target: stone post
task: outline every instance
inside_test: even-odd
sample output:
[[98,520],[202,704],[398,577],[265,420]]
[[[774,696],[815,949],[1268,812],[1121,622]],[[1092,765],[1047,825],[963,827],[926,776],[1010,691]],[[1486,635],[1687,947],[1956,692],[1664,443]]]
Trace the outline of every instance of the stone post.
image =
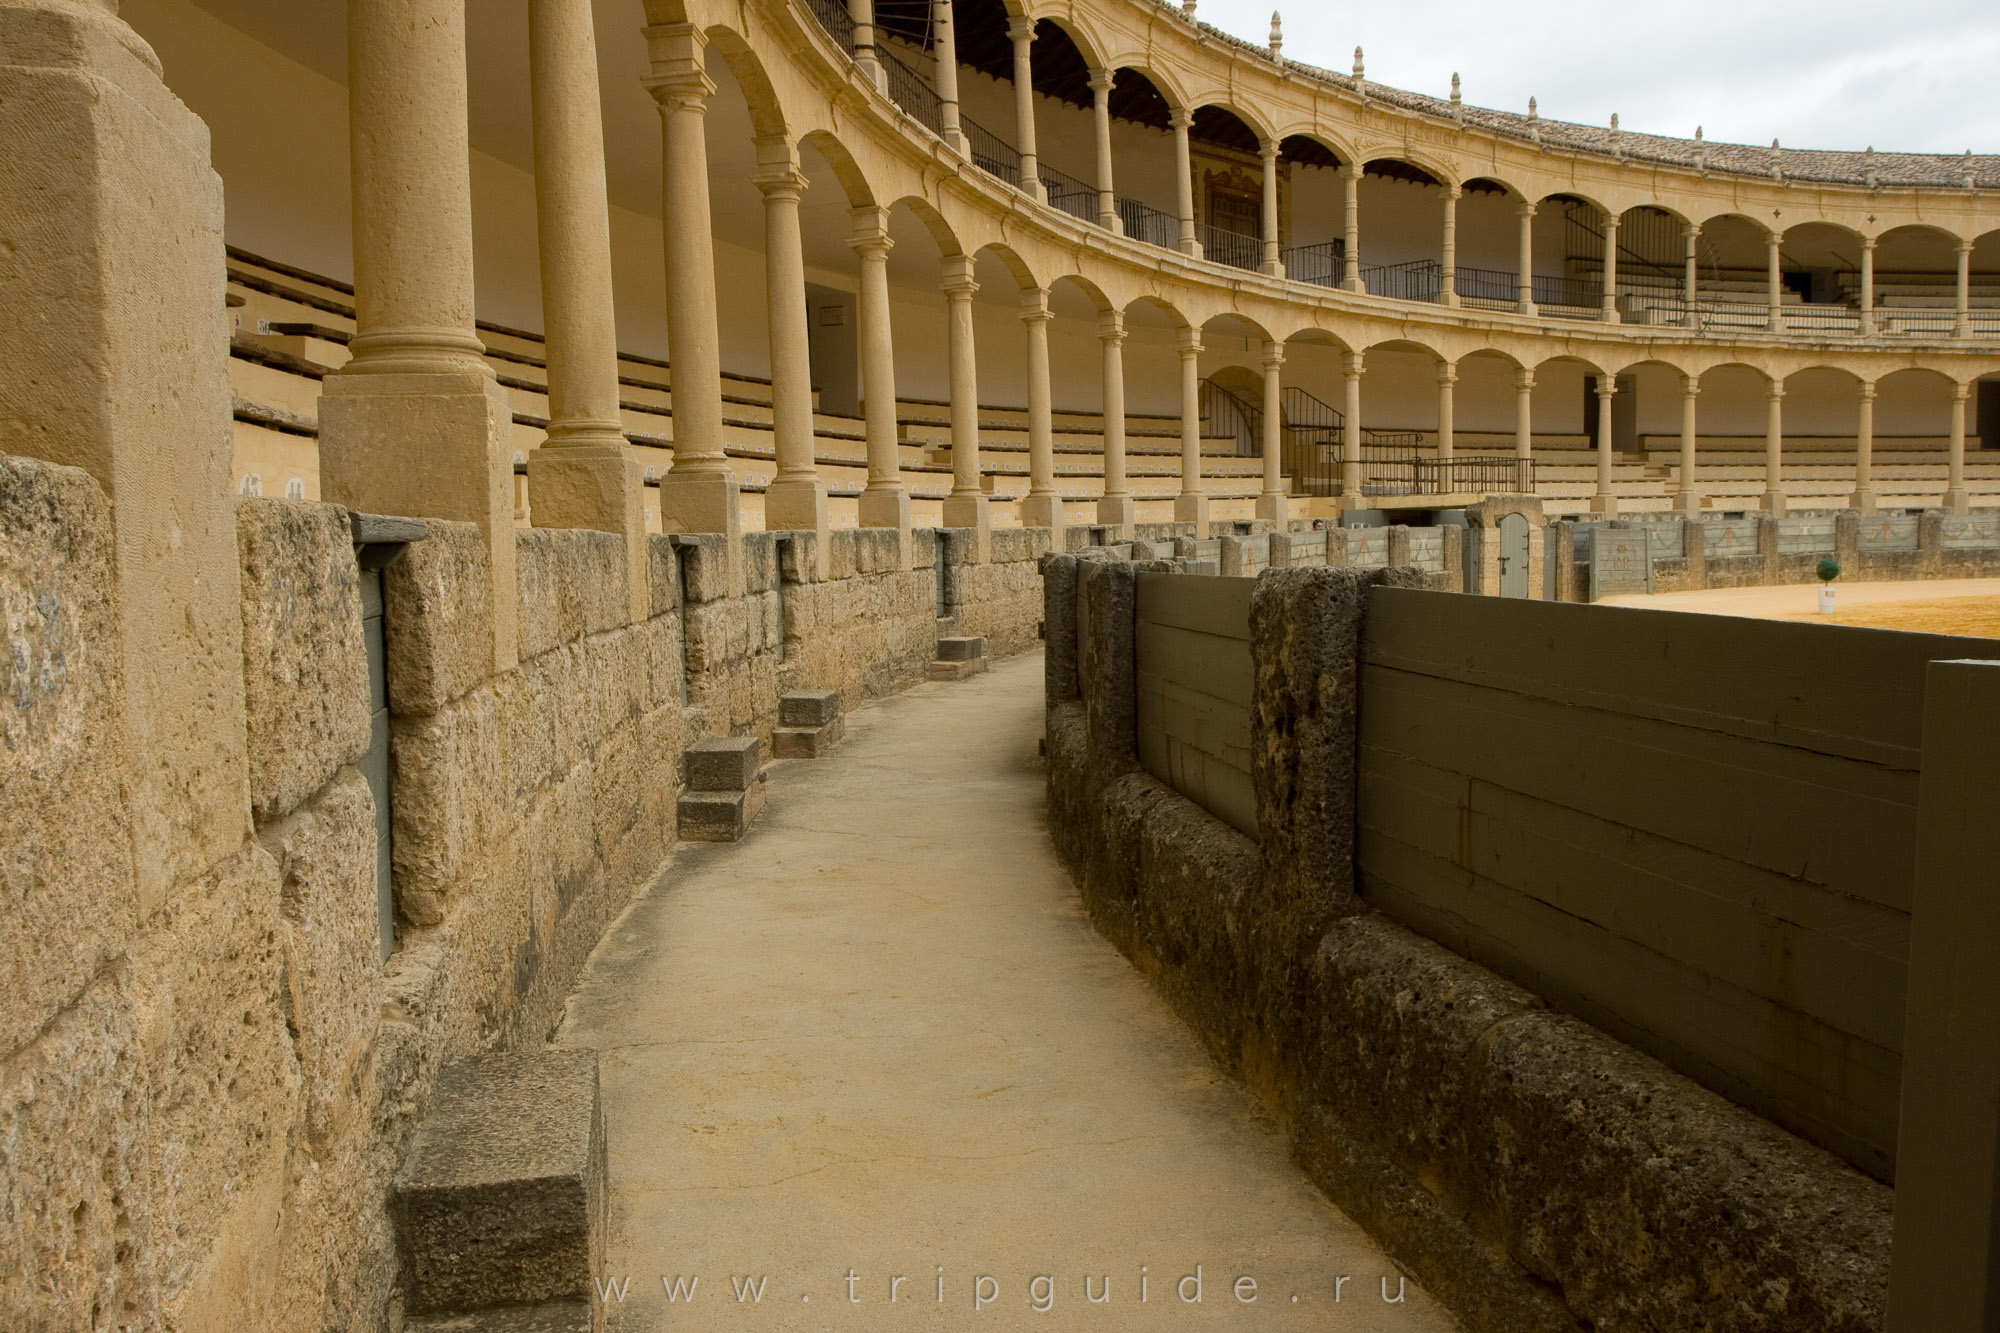
[[1774,229],[1767,235],[1767,273],[1768,303],[1767,328],[1775,335],[1783,330],[1782,305],[1781,244],[1784,231]]
[[813,531],[821,578],[827,576],[830,548],[825,487],[817,472],[808,326],[799,206],[806,181],[788,135],[758,139],[759,169],[752,179],[765,199],[765,250],[774,445],[777,469],[765,497],[765,529],[772,531]]
[[1179,251],[1198,258],[1203,252],[1197,238],[1189,134],[1193,117],[1191,112],[1183,109],[1173,109],[1169,116],[1174,138],[1177,214],[1179,225]]
[[1348,162],[1340,168],[1344,186],[1344,244],[1342,286],[1348,291],[1365,292],[1359,271],[1359,184],[1364,170],[1359,162]]
[[1533,221],[1537,213],[1537,205],[1523,201],[1516,210],[1519,221],[1517,301],[1517,312],[1523,315],[1534,316],[1538,311],[1533,295]]
[[1962,240],[1957,245],[1956,306],[1955,337],[1968,339],[1972,334],[1970,307],[1970,261],[1974,243],[1970,240]]
[[1697,403],[1701,388],[1700,379],[1698,375],[1684,375],[1681,420],[1680,467],[1674,507],[1689,518],[1699,518],[1701,511],[1701,498],[1697,470]]
[[1342,447],[1341,508],[1348,509],[1361,507],[1364,502],[1363,489],[1361,407],[1361,382],[1364,371],[1364,353],[1347,353],[1343,361],[1345,394],[1342,433]]
[[1272,138],[1261,141],[1259,146],[1262,165],[1262,194],[1261,217],[1263,236],[1263,259],[1261,271],[1270,276],[1283,277],[1285,270],[1281,259],[1278,199],[1278,158],[1281,145],[1279,140]]
[[853,53],[857,65],[865,76],[879,89],[886,89],[885,72],[876,50],[873,0],[848,0],[848,10],[853,23]]
[[1605,251],[1602,275],[1603,288],[1602,297],[1602,321],[1615,324],[1620,321],[1617,305],[1618,260],[1618,236],[1621,219],[1619,214],[1607,211],[1604,218],[1605,242]]
[[1284,344],[1268,340],[1263,347],[1261,360],[1264,372],[1262,407],[1262,441],[1263,485],[1254,510],[1258,518],[1273,521],[1281,532],[1288,518],[1289,506],[1282,471],[1283,422],[1282,415],[1282,367],[1284,363]]
[[1109,70],[1091,70],[1088,84],[1093,96],[1093,111],[1096,154],[1096,182],[1098,190],[1098,224],[1108,230],[1119,232],[1120,226],[1115,206],[1113,165],[1108,98],[1113,82],[1113,73]]
[[471,183],[463,0],[356,0],[347,7],[356,325],[349,364],[322,382],[319,443],[322,498],[352,509],[475,522],[487,545],[491,664],[499,672],[516,664],[517,638],[510,404],[483,357],[474,322]]
[[1444,187],[1439,304],[1454,308],[1460,303],[1456,288],[1456,207],[1462,188],[1454,182]]
[[1876,386],[1873,381],[1863,381],[1860,386],[1857,405],[1856,472],[1855,489],[1850,498],[1850,506],[1866,516],[1877,513],[1878,501],[1872,482],[1873,421]]
[[1126,427],[1122,348],[1126,335],[1122,313],[1108,310],[1100,315],[1100,338],[1103,348],[1102,407],[1103,422],[1102,455],[1104,472],[1103,491],[1097,506],[1097,522],[1116,529],[1117,540],[1129,539],[1136,516],[1136,504],[1129,492],[1126,473]]
[[[93,668],[122,681],[122,715],[92,719],[98,729],[73,743],[118,748],[131,845],[106,852],[115,881],[59,886],[93,905],[114,951],[181,886],[242,850],[251,830],[245,728],[243,613],[231,477],[231,395],[227,375],[222,182],[209,164],[209,130],[166,88],[154,52],[106,6],[0,0],[0,291],[0,450],[86,470],[111,501],[109,604],[118,635],[101,645],[117,666]],[[106,1272],[69,1298],[33,1257],[96,1235],[110,1254],[109,1225],[97,1219],[82,1233],[67,1213],[26,1256],[10,1247],[10,1309],[29,1311],[28,1327],[72,1327],[85,1320],[94,1294],[132,1298],[135,1321],[152,1324],[150,1284]],[[71,662],[54,690],[79,689],[87,664]],[[146,1267],[145,1224],[133,1228],[134,1270]],[[10,687],[7,710],[29,728],[44,714],[24,712]],[[106,810],[102,839],[124,841],[117,814]],[[38,691],[31,666],[11,679],[31,699]],[[23,867],[23,885],[64,866]],[[144,1087],[124,1093],[144,1113]],[[32,1081],[33,1056],[16,1077]],[[97,1199],[112,1205],[109,1181]]]
[[1699,225],[1689,224],[1682,227],[1685,249],[1684,297],[1685,307],[1683,322],[1688,329],[1699,328],[1698,309],[1698,246],[1701,229]]
[[705,108],[715,88],[703,69],[704,35],[691,23],[647,28],[653,73],[644,81],[661,108],[664,136],[663,222],[673,397],[674,459],[659,488],[663,527],[668,534],[723,533],[732,587],[741,573],[741,523],[737,484],[724,452],[717,308],[705,138]]
[[1050,528],[1052,549],[1062,549],[1065,520],[1063,502],[1055,483],[1048,331],[1053,318],[1047,288],[1034,288],[1023,292],[1020,316],[1026,329],[1026,343],[1030,492],[1022,504],[1023,525]]
[[909,566],[911,538],[910,500],[900,476],[899,435],[891,317],[886,264],[891,245],[887,209],[871,205],[850,210],[854,229],[849,242],[859,258],[859,325],[868,482],[857,503],[860,526],[895,529],[898,533],[902,568]]
[[1874,256],[1877,240],[1874,236],[1862,236],[1861,241],[1860,304],[1859,309],[1860,333],[1864,336],[1873,336],[1876,332],[1874,292]]
[[[1440,363],[1436,378],[1438,387],[1438,457],[1440,462],[1448,464],[1454,459],[1455,434],[1454,411],[1454,392],[1457,375],[1455,362],[1445,361]],[[1443,480],[1446,491],[1456,491],[1448,474]]]
[[1176,522],[1194,524],[1194,538],[1201,539],[1208,535],[1209,507],[1202,470],[1201,421],[1198,360],[1202,347],[1199,329],[1190,328],[1183,330],[1177,344],[1181,373],[1181,487],[1175,503]]
[[1767,391],[1767,430],[1765,471],[1766,487],[1762,501],[1763,510],[1774,516],[1782,516],[1786,510],[1786,500],[1782,485],[1783,399],[1785,390],[1782,379],[1773,378]]
[[973,534],[973,563],[987,563],[991,524],[988,499],[983,490],[980,466],[977,374],[972,302],[978,286],[974,278],[974,262],[970,256],[956,255],[943,259],[943,288],[948,300],[949,410],[952,446],[953,486],[942,507],[945,527],[969,529]]
[[551,420],[544,444],[528,456],[528,479],[536,526],[611,531],[624,537],[628,616],[633,624],[651,615],[650,570],[643,470],[625,441],[619,407],[618,360],[598,69],[591,7],[588,0],[530,0],[529,43],[538,240]]
[[1613,515],[1618,512],[1618,503],[1613,485],[1614,467],[1614,416],[1613,401],[1617,392],[1616,375],[1600,374],[1597,378],[1598,422],[1596,490],[1590,505],[1590,513]]
[[1952,387],[1948,465],[1948,484],[1942,500],[1942,507],[1954,514],[1968,513],[1968,497],[1965,482],[1965,456],[1967,403],[1971,385],[1963,382],[1955,382]]
[[1023,16],[1009,18],[1008,33],[1012,43],[1016,125],[1020,159],[1021,187],[1031,198],[1046,202],[1046,191],[1039,173],[1031,50],[1035,35],[1035,19]]
[[1516,487],[1522,494],[1535,494],[1532,477],[1532,396],[1536,378],[1531,370],[1522,369],[1516,371],[1515,384],[1517,394],[1515,431],[1518,472]]
[[961,129],[955,32],[952,0],[933,0],[933,25],[936,88],[940,99],[941,138],[955,151],[963,155],[967,152],[966,141]]

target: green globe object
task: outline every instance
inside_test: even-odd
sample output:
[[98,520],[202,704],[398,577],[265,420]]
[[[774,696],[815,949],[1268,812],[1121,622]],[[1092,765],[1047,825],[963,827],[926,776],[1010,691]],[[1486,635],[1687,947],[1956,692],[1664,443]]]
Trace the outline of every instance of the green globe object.
[[1823,583],[1831,583],[1841,575],[1841,567],[1837,560],[1830,558],[1820,560],[1816,568],[1816,575]]

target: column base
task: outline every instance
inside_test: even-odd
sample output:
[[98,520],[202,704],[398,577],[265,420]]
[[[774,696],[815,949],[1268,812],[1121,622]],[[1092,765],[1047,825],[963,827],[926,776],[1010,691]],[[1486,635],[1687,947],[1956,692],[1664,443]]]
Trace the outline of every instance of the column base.
[[1440,305],[1450,308],[1455,308],[1461,305],[1460,296],[1454,291],[1445,291],[1440,294]]
[[1055,494],[1030,494],[1021,501],[1022,526],[1047,528],[1051,530],[1053,549],[1061,551],[1062,535],[1065,524],[1064,503],[1061,497]]
[[741,593],[744,583],[739,485],[734,475],[725,469],[696,471],[683,466],[674,466],[660,481],[660,502],[664,534],[721,534],[725,539],[727,587],[732,594]]
[[974,561],[981,564],[988,563],[990,556],[991,517],[989,498],[981,493],[952,493],[944,499],[942,507],[942,527],[968,530],[973,533]]
[[866,528],[884,528],[897,530],[899,536],[899,569],[909,570],[912,557],[912,527],[910,501],[907,491],[899,481],[870,482],[858,498],[859,526]]
[[630,623],[638,623],[651,616],[650,579],[643,468],[623,443],[596,443],[577,445],[546,444],[528,453],[529,498],[536,527],[596,530],[621,534],[625,541]]
[[1849,496],[1849,507],[1865,515],[1874,515],[1878,509],[1878,501],[1876,493],[1872,487],[1859,487]]
[[482,363],[467,359],[461,367],[421,373],[384,373],[344,370],[323,380],[319,412],[319,455],[322,499],[361,511],[476,523],[487,546],[493,665],[497,673],[517,665],[516,547],[513,494],[512,410],[506,392]]
[[1767,489],[1761,499],[1761,507],[1764,512],[1774,516],[1783,516],[1787,510],[1787,498],[1783,492],[1775,489]]
[[1096,518],[1099,525],[1116,528],[1116,536],[1121,539],[1132,536],[1132,529],[1136,521],[1136,502],[1130,494],[1104,495],[1096,503]]
[[1531,300],[1517,302],[1517,313],[1530,317],[1537,317],[1539,313],[1537,304]]
[[1254,513],[1259,520],[1268,520],[1278,524],[1281,531],[1289,518],[1289,496],[1281,492],[1263,492],[1256,499]]
[[1673,511],[1697,519],[1702,514],[1702,498],[1699,492],[1684,490],[1676,493],[1673,506]]
[[1176,522],[1194,524],[1196,539],[1205,539],[1208,533],[1209,515],[1209,496],[1200,492],[1183,492],[1176,497],[1174,513]]
[[1267,260],[1260,267],[1260,272],[1268,276],[1279,278],[1284,278],[1286,274],[1285,266],[1280,260]]
[[1945,491],[1941,501],[1941,507],[1953,515],[1963,515],[1969,512],[1968,492],[1962,487],[1951,487]]
[[1366,294],[1366,287],[1364,282],[1358,278],[1344,279],[1341,285],[1343,290],[1359,294]]
[[1203,253],[1202,248],[1198,241],[1190,237],[1184,237],[1179,241],[1178,248],[1179,252],[1193,258],[1201,258]]
[[1619,511],[1619,505],[1618,498],[1615,494],[1607,493],[1598,493],[1591,498],[1588,512],[1595,514],[1607,515],[1616,515]]
[[790,479],[780,476],[769,485],[765,494],[764,524],[766,531],[809,531],[815,534],[816,562],[820,576],[824,579],[830,567],[829,529],[825,487],[817,477]]

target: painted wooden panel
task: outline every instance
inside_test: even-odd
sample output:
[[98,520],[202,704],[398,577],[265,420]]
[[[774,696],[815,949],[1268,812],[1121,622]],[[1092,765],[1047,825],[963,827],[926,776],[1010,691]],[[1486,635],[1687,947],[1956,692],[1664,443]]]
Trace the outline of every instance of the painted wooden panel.
[[1135,639],[1137,742],[1141,766],[1155,777],[1246,834],[1256,834],[1256,806],[1250,771],[1251,701],[1254,677],[1250,647],[1249,607],[1253,581],[1240,578],[1148,573],[1138,575]]

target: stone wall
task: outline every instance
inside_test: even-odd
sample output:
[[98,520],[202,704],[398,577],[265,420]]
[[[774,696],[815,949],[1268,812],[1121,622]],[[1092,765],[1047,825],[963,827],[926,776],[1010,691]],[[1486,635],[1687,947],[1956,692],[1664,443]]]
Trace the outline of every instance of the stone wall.
[[1158,983],[1221,1062],[1240,1075],[1288,1127],[1296,1157],[1315,1181],[1472,1329],[1512,1332],[1616,1327],[1879,1329],[1888,1275],[1891,1191],[1498,976],[1372,911],[1356,889],[1354,854],[1359,647],[1370,584],[1421,585],[1412,571],[1277,570],[1260,578],[1251,607],[1256,676],[1251,745],[1259,835],[1243,835],[1140,770],[1133,747],[1135,569],[1134,565],[1056,555],[1045,561],[1050,830],[1097,926]]
[[[232,528],[241,572],[235,676],[204,681],[221,703],[241,699],[234,797],[199,817],[242,832],[226,856],[143,893],[133,848],[139,822],[165,827],[189,813],[135,807],[121,741],[127,706],[115,585],[113,508],[85,472],[0,454],[0,696],[0,1085],[0,1327],[62,1330],[107,1327],[374,1329],[393,1325],[399,1270],[382,1202],[442,1063],[458,1054],[541,1042],[609,920],[658,872],[674,841],[678,764],[687,742],[703,734],[768,734],[782,690],[835,687],[848,708],[924,679],[940,631],[931,533],[917,534],[915,567],[904,567],[895,532],[835,532],[823,576],[811,534],[747,534],[733,563],[717,538],[650,538],[637,620],[621,536],[579,529],[514,532],[518,665],[496,673],[487,545],[475,524],[434,521],[382,570],[396,940],[385,965],[376,910],[376,805],[358,767],[372,736],[361,573],[349,513],[333,504],[238,499]],[[1033,641],[1040,606],[1031,557],[1046,544],[1026,532],[1002,543],[990,566],[948,562],[961,609],[1000,653]]]

